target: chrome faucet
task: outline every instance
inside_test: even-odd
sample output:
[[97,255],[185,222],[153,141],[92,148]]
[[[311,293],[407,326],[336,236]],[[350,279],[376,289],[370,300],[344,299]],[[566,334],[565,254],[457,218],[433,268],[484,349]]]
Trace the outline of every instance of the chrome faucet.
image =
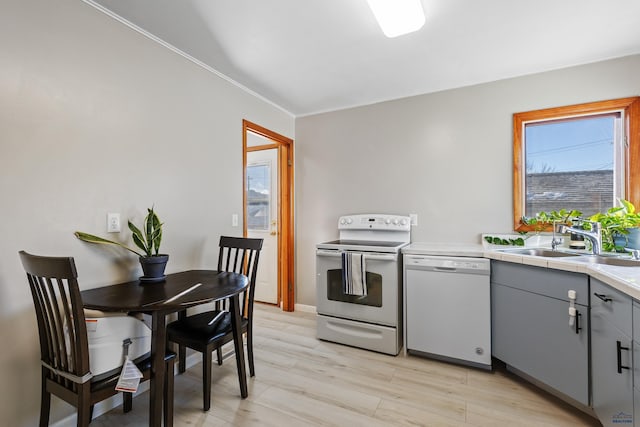
[[627,252],[630,253],[633,260],[640,260],[640,250],[636,249],[629,248],[625,247],[624,249],[626,253]]
[[601,225],[599,222],[589,221],[584,220],[580,223],[588,223],[592,226],[590,231],[581,228],[569,227],[564,224],[558,224],[554,229],[559,233],[572,233],[584,236],[586,238],[591,242],[592,250],[593,255],[601,255],[602,238]]
[[556,226],[557,226],[555,221],[553,221],[552,233],[553,233],[552,239],[551,242],[552,251],[556,251],[557,246],[563,243],[563,239],[562,237],[556,238]]

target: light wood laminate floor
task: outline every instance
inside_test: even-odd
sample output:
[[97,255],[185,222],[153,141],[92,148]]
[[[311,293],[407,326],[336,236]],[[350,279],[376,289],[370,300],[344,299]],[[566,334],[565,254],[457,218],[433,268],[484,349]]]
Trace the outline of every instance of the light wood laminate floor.
[[[600,426],[599,422],[533,386],[500,369],[490,372],[443,363],[414,356],[390,356],[317,340],[315,336],[315,314],[301,312],[285,313],[274,307],[257,304],[255,315],[254,349],[257,375],[249,380],[249,397],[243,401],[240,397],[234,359],[213,367],[212,409],[206,413],[202,411],[201,364],[193,365],[185,374],[176,376],[175,391],[175,426],[201,427],[228,426],[494,426]],[[134,410],[125,415],[119,407],[95,419],[91,425],[97,427],[145,426],[147,422],[148,393],[134,397]]]

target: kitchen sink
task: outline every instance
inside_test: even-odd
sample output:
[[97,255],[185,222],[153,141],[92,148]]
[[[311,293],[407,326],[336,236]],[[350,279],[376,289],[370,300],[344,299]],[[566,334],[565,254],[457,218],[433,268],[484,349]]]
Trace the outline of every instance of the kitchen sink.
[[507,250],[503,250],[500,252],[522,255],[536,256],[547,257],[577,257],[583,254],[569,252],[557,251],[547,249],[539,248],[525,248],[527,249]]
[[635,267],[640,267],[640,260],[636,260],[629,258],[623,258],[612,256],[589,255],[578,258],[580,259],[577,260],[586,262],[590,264],[601,264],[614,266]]

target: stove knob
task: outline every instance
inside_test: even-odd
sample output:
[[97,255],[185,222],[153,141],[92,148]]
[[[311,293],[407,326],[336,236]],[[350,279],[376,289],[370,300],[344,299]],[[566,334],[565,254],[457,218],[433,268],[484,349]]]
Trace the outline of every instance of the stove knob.
[[403,226],[407,225],[407,220],[403,218],[400,222],[401,225]]
[[392,221],[394,225],[398,225],[398,219],[396,218],[394,218],[393,221]]
[[391,219],[387,218],[385,221],[385,225],[386,223],[387,225],[391,223]]
[[347,221],[346,219],[347,224],[351,224],[353,222],[352,218],[347,218]]
[[343,225],[346,223],[346,220],[343,218],[341,218],[339,222],[342,226]]

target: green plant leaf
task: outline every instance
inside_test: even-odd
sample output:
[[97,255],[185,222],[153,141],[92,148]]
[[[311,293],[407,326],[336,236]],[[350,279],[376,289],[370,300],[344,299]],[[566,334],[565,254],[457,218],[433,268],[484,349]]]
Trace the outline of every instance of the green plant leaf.
[[148,242],[145,241],[145,238],[140,229],[134,225],[131,221],[128,221],[128,226],[132,233],[132,239],[137,246],[144,251],[147,256],[151,256],[152,254]]
[[143,255],[138,252],[121,243],[102,238],[85,232],[76,231],[74,234],[77,238],[81,240],[89,243],[100,244],[111,244],[119,246],[136,254],[139,256]]
[[635,206],[630,202],[626,200],[622,199],[620,199],[620,202],[622,205],[627,214],[629,214],[633,215],[635,212]]
[[161,223],[156,213],[152,208],[149,213],[151,217],[152,226],[153,232],[152,231],[151,241],[155,250],[155,254],[158,255],[159,253],[160,244],[162,239],[162,229],[163,223]]

